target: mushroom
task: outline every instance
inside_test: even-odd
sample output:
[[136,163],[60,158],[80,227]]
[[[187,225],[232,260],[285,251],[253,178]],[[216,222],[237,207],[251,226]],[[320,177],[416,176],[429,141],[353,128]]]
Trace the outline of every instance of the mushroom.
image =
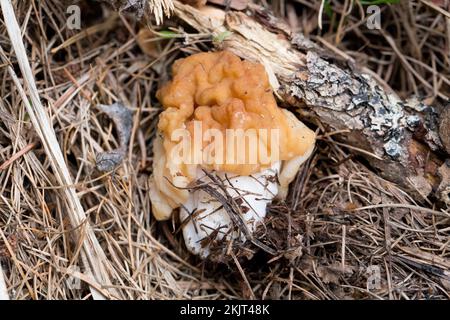
[[[164,109],[159,118],[157,135],[154,141],[153,174],[150,180],[150,194],[153,214],[157,220],[168,220],[175,209],[180,208],[180,218],[186,245],[191,252],[205,258],[210,255],[213,244],[232,242],[242,243],[249,239],[258,225],[262,223],[266,214],[266,208],[275,198],[285,199],[289,184],[295,177],[301,165],[313,152],[316,134],[308,128],[289,111],[278,107],[263,65],[243,60],[228,51],[195,54],[175,62],[172,69],[173,79],[158,90],[157,96]],[[239,206],[237,217],[230,213],[229,204],[230,199]]]

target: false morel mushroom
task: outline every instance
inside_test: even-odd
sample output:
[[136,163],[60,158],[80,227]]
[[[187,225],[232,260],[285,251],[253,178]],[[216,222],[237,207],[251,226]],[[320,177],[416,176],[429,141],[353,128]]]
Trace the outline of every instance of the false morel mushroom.
[[286,196],[289,184],[295,177],[302,163],[311,155],[315,141],[315,133],[307,127],[290,111],[278,107],[266,73],[262,64],[243,60],[228,51],[195,54],[174,62],[172,69],[172,80],[159,89],[156,95],[164,109],[159,118],[157,135],[154,141],[153,173],[150,183],[150,194],[153,215],[159,220],[169,219],[175,209],[180,208],[180,219],[186,246],[190,251],[203,257],[209,256],[213,244],[222,243],[224,251],[230,241],[242,243],[249,239],[258,225],[263,222],[266,212],[266,207],[276,197],[282,199]]

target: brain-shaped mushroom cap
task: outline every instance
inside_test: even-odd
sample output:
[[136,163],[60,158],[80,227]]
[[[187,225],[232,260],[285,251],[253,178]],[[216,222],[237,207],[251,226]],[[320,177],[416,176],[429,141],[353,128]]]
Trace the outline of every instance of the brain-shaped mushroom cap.
[[[305,155],[312,150],[315,139],[315,133],[302,124],[292,113],[278,107],[263,64],[242,60],[231,52],[224,51],[195,54],[174,62],[172,70],[173,78],[156,93],[164,109],[160,116],[158,127],[159,134],[154,143],[154,170],[151,193],[154,214],[159,219],[167,219],[174,208],[178,207],[188,199],[189,193],[186,189],[189,183],[195,179],[199,168],[245,176],[257,173],[269,168],[277,161],[289,161]],[[183,129],[195,136],[195,123],[201,123],[202,134],[207,134],[210,128],[224,137],[229,137],[228,132],[241,130],[246,133],[245,138],[256,143],[246,143],[242,151],[228,141],[223,143],[223,150],[213,152],[214,160],[207,163],[181,163],[173,157],[174,148],[180,144],[179,139],[174,138],[173,133],[178,129]],[[201,149],[206,148],[211,138],[202,139]],[[284,182],[280,181],[281,186],[293,177],[287,177]],[[296,170],[288,170],[294,174]],[[247,161],[251,158],[255,161]]]

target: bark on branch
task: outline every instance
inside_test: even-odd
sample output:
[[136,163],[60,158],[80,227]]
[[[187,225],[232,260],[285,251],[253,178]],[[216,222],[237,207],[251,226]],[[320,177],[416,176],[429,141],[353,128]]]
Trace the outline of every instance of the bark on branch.
[[445,156],[445,138],[439,139],[439,118],[434,109],[417,101],[402,101],[394,92],[375,80],[376,75],[368,75],[359,71],[350,59],[338,59],[300,34],[292,34],[288,27],[259,6],[250,4],[245,13],[231,10],[226,12],[217,8],[207,7],[199,9],[175,1],[175,15],[198,31],[211,34],[216,39],[226,38],[214,44],[221,49],[227,49],[244,58],[262,62],[266,67],[273,87],[281,99],[293,106],[297,106],[301,115],[310,119],[317,119],[330,130],[345,130],[349,133],[340,135],[340,139],[354,147],[368,152],[359,152],[383,177],[400,185],[408,191],[426,198],[432,194],[449,204],[449,165],[444,163]]

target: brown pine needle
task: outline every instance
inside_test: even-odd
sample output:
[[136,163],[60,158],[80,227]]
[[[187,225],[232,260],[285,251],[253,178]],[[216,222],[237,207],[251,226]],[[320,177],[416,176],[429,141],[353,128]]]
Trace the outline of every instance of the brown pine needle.
[[0,166],[0,172],[4,170],[17,160],[30,151],[36,146],[36,143],[30,143],[24,148],[16,153],[9,159],[2,164]]

